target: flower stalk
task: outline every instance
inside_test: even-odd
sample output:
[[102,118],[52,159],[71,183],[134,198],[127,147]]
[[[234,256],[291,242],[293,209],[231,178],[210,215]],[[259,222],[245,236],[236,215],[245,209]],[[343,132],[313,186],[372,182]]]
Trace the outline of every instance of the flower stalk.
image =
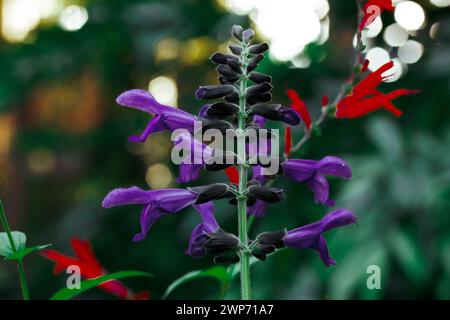
[[[15,260],[18,266],[18,270],[21,289],[23,300],[29,300],[29,291],[28,287],[25,273],[24,269],[23,260],[20,258]],[[6,233],[12,250],[15,255],[18,252],[12,236],[11,230],[5,214],[2,202],[0,198],[0,219],[2,226]]]
[[241,291],[241,296],[242,300],[251,300],[251,290],[250,267],[249,258],[250,260],[250,250],[247,249],[248,240],[247,211],[247,197],[245,194],[247,187],[247,170],[248,166],[246,158],[245,134],[246,128],[246,98],[247,82],[248,48],[244,42],[242,45],[241,59],[242,67],[242,75],[239,82],[239,105],[240,111],[238,115],[238,148],[238,157],[241,161],[238,165],[239,177],[238,192],[239,192],[237,208],[238,210],[238,229],[240,242],[247,248],[241,251],[240,256],[240,261],[241,267],[240,271]]

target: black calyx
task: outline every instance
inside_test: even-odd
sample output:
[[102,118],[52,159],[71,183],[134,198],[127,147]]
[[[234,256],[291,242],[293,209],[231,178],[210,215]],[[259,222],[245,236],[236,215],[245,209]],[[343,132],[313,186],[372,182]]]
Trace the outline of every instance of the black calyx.
[[282,201],[284,198],[284,193],[283,189],[272,187],[268,187],[260,185],[253,185],[248,187],[248,195],[253,198],[261,200],[268,203],[276,203]]
[[230,85],[211,85],[207,86],[202,86],[198,88],[195,94],[198,99],[203,99],[207,100],[221,98],[228,95],[232,94],[236,92],[236,88],[234,86]]
[[285,246],[283,240],[284,236],[286,235],[286,231],[285,230],[281,231],[271,232],[266,232],[259,234],[255,240],[256,244],[253,245],[252,254],[254,256],[260,260],[266,260],[267,255],[274,252],[277,249],[283,248]]
[[224,198],[229,196],[229,192],[227,184],[223,183],[213,183],[213,184],[202,186],[192,187],[188,187],[188,190],[199,195],[195,203],[196,204],[200,204],[205,203],[209,201]]
[[284,122],[290,125],[298,125],[300,122],[300,118],[296,111],[291,108],[285,107],[279,104],[272,104],[260,103],[262,104],[257,104],[250,107],[250,115],[259,115],[267,119]]
[[216,232],[207,234],[208,239],[203,246],[206,255],[214,255],[214,263],[223,263],[225,262],[234,263],[240,260],[237,255],[237,252],[239,249],[240,242],[238,237],[219,228]]
[[272,80],[272,78],[270,76],[254,71],[250,73],[249,78],[252,81],[258,84],[266,82],[270,83]]

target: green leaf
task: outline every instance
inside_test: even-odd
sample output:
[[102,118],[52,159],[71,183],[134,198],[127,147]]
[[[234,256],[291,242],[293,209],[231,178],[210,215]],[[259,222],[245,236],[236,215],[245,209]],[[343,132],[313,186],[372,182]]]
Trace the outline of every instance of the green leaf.
[[68,300],[73,298],[88,290],[89,290],[105,282],[112,280],[118,280],[124,278],[140,276],[147,277],[152,277],[153,275],[149,273],[145,272],[137,271],[122,271],[113,273],[102,276],[92,279],[88,279],[80,282],[80,289],[74,289],[64,288],[55,293],[49,300]]
[[[8,236],[6,232],[1,232],[0,235],[0,256],[7,257],[8,257],[14,254],[14,250],[11,248],[11,244],[9,240]],[[24,233],[17,231],[12,231],[11,233],[15,247],[17,251],[20,251],[24,249],[26,244],[26,236]]]
[[228,273],[226,268],[221,266],[214,266],[210,268],[205,270],[198,270],[187,273],[174,281],[169,285],[164,294],[162,299],[166,298],[178,287],[188,282],[201,278],[212,278],[218,280],[220,284],[222,295],[226,289],[232,281],[232,276]]
[[26,248],[21,249],[21,250],[14,254],[14,253],[6,257],[5,258],[5,259],[10,260],[21,260],[27,255],[36,251],[40,251],[52,245],[50,244],[44,244],[46,245],[42,245]]

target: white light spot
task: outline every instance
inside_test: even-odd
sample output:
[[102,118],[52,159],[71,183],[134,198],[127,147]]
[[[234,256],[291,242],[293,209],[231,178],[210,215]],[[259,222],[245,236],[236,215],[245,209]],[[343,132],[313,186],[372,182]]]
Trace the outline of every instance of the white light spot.
[[88,20],[88,13],[86,8],[76,5],[70,5],[63,10],[60,15],[59,19],[59,23],[62,28],[67,31],[75,31],[81,29],[85,24]]
[[409,36],[407,31],[401,27],[401,26],[396,23],[390,25],[385,29],[383,37],[385,42],[392,47],[398,47],[404,45],[408,39]]
[[377,36],[381,31],[383,27],[382,19],[378,16],[373,22],[362,31],[362,36],[366,38],[373,38]]
[[438,7],[445,7],[450,6],[450,0],[430,0],[430,2],[434,5]]
[[40,17],[39,16],[39,11],[38,2],[31,0],[4,0],[2,14],[2,33],[6,40],[13,42],[17,42],[25,40],[29,33],[31,31],[38,25]]
[[424,49],[423,45],[420,43],[414,40],[408,40],[405,44],[398,49],[398,56],[401,60],[403,62],[408,64],[412,64],[417,62],[421,57],[423,55]]
[[178,92],[176,83],[173,78],[164,76],[159,76],[150,81],[149,86],[149,91],[155,98],[159,103],[171,106],[177,106]]
[[440,24],[441,23],[437,22],[433,24],[430,29],[430,37],[435,40],[437,39],[438,33],[440,28]]
[[384,73],[383,72],[383,76],[387,76],[389,77],[385,78],[384,82],[394,82],[398,80],[405,72],[406,71],[404,66],[401,61],[397,58],[393,58],[395,59],[392,59],[393,63],[393,67]]
[[289,61],[302,52],[306,45],[315,41],[326,39],[327,30],[322,30],[321,20],[325,19],[329,10],[329,5],[327,0],[312,0],[308,1],[286,0],[224,0],[227,7],[236,14],[250,14],[250,18],[254,21],[257,31],[265,38],[270,41],[271,45],[270,56],[276,60],[281,61]]
[[301,56],[295,57],[296,58],[292,59],[292,63],[295,68],[307,68],[309,67],[311,63],[311,59],[308,57],[303,55],[299,55]]
[[385,49],[378,47],[374,47],[368,51],[366,57],[369,61],[369,70],[374,71],[376,70],[383,65],[387,63],[391,60],[389,54]]
[[400,26],[407,30],[418,30],[424,26],[425,22],[425,13],[422,7],[418,3],[411,1],[403,1],[398,4],[395,9],[395,14],[394,12],[395,19]]

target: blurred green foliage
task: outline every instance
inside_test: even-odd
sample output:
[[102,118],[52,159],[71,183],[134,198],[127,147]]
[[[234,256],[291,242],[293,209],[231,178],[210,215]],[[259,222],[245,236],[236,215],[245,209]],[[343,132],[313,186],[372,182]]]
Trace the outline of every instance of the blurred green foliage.
[[[170,283],[187,272],[211,267],[210,259],[193,260],[184,254],[191,229],[200,219],[192,209],[160,220],[144,242],[132,243],[131,237],[139,228],[137,207],[118,208],[107,212],[99,207],[103,196],[113,187],[134,185],[145,186],[146,167],[154,163],[166,163],[175,177],[178,169],[170,164],[167,149],[170,144],[168,134],[153,135],[143,148],[126,142],[126,137],[141,130],[149,118],[144,113],[120,109],[113,101],[119,93],[130,88],[147,88],[149,80],[160,75],[171,75],[177,81],[180,106],[196,114],[200,106],[193,93],[199,85],[210,83],[212,67],[207,58],[212,51],[227,40],[230,27],[234,24],[249,25],[246,17],[233,15],[223,10],[212,1],[196,0],[180,1],[92,0],[86,2],[90,19],[80,31],[68,33],[55,26],[44,26],[35,30],[30,43],[16,44],[0,43],[0,109],[3,115],[13,117],[11,147],[0,162],[2,171],[0,190],[14,229],[24,230],[33,243],[53,243],[53,248],[67,253],[71,236],[91,240],[101,262],[111,272],[122,270],[144,270],[154,274],[154,278],[124,280],[135,291],[149,289],[153,298],[160,299]],[[411,65],[406,76],[397,82],[384,85],[387,90],[400,87],[422,89],[421,95],[404,98],[395,103],[406,113],[401,119],[393,119],[384,111],[353,121],[327,121],[322,129],[323,134],[307,143],[297,156],[317,159],[329,154],[340,156],[349,161],[353,169],[354,179],[348,182],[331,181],[332,193],[340,206],[353,210],[359,217],[358,225],[326,234],[331,254],[338,262],[337,267],[325,268],[314,251],[286,250],[252,267],[254,297],[264,299],[375,299],[450,298],[450,152],[450,75],[450,17],[446,9],[428,11],[428,26],[415,36],[425,44],[425,55],[419,63]],[[265,59],[260,70],[274,76],[274,100],[288,103],[283,91],[286,84],[298,90],[305,99],[314,115],[318,114],[322,94],[334,96],[350,71],[351,40],[355,24],[355,9],[350,1],[332,1],[330,38],[324,46],[311,45],[306,49],[313,62],[309,69],[297,69]],[[256,221],[253,233],[284,228],[290,229],[320,219],[327,209],[313,203],[312,193],[303,185],[295,185],[280,177],[275,184],[286,189],[287,202],[270,206],[266,217]],[[26,266],[32,298],[47,299],[65,284],[64,276],[55,279],[51,272],[52,264],[36,255],[29,258]],[[206,299],[219,297],[220,289],[215,279],[200,279],[177,288],[168,298]],[[15,269],[2,263],[0,267],[0,298],[19,298]],[[164,38],[174,38],[181,44],[177,58],[161,61],[155,60],[155,45]],[[222,201],[216,204],[217,218],[225,230],[236,231],[235,209]],[[366,288],[367,267],[372,264],[380,266],[382,273],[382,290],[370,290]],[[186,53],[193,39],[207,39],[202,52],[188,59]],[[202,175],[198,185],[226,178],[220,173]],[[91,290],[84,295],[84,299],[111,298],[99,290]],[[429,38],[430,25],[439,21],[441,25],[436,39]],[[234,281],[227,298],[238,298],[239,285]],[[151,154],[159,144],[162,148],[160,154]],[[293,136],[299,138],[302,130],[296,129]]]

